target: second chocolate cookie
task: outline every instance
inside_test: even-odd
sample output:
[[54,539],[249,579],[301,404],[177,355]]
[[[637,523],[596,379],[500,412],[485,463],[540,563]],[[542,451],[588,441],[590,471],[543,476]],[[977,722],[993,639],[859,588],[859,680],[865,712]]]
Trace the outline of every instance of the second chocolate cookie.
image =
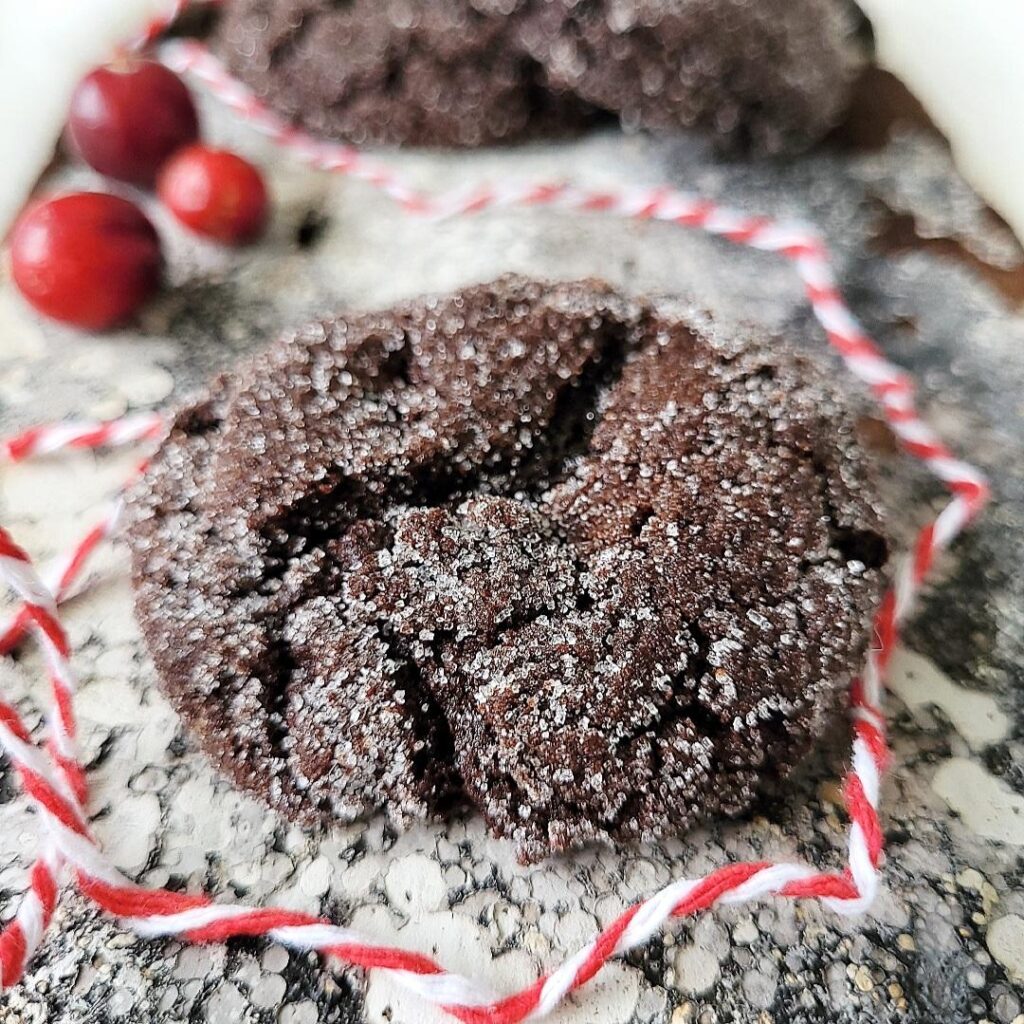
[[591,104],[617,113],[625,127],[667,131],[700,126],[731,147],[772,154],[803,149],[823,136],[841,118],[858,61],[850,17],[838,0],[627,0],[536,0],[519,28],[519,42],[545,67],[551,86],[570,90]]
[[277,110],[316,133],[356,143],[472,147],[534,135],[575,130],[591,119],[593,109],[565,89],[545,87],[541,67],[521,49],[515,37],[522,0],[407,0],[354,0],[340,5],[329,0],[232,0],[227,6],[214,43],[233,71]]

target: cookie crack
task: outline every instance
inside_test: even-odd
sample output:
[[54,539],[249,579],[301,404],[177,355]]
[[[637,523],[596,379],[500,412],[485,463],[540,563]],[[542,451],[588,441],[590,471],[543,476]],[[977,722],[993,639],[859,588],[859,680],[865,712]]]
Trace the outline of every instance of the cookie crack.
[[[467,472],[452,463],[427,464],[405,477],[378,482],[392,489],[391,502],[375,494],[373,484],[340,476],[326,493],[307,493],[261,530],[264,542],[263,569],[258,590],[268,601],[276,601],[296,560],[322,554],[319,567],[297,584],[298,592],[288,594],[292,608],[314,596],[337,595],[345,575],[329,551],[356,523],[369,522],[379,531],[377,552],[394,553],[395,535],[393,516],[397,510],[444,508],[493,488],[531,503],[566,476],[574,462],[589,453],[592,436],[601,419],[601,398],[617,383],[627,356],[627,325],[609,320],[583,370],[563,388],[548,419],[525,458],[511,455],[501,463]],[[424,745],[412,770],[421,781],[425,778],[426,761],[442,762],[457,776],[456,756],[450,726],[412,651],[385,619],[374,624],[393,661],[404,669],[395,686],[406,687],[416,695],[409,706],[415,708],[416,734]],[[288,611],[274,613],[267,631],[274,639],[268,653],[261,694],[266,714],[266,741],[273,757],[288,762],[290,746],[286,707],[299,668],[287,643],[280,639]],[[545,616],[556,616],[561,609],[549,604],[497,624],[488,646],[497,646],[508,633],[523,629]],[[389,355],[388,381],[408,378],[408,345]],[[592,606],[593,598],[581,586],[576,602],[578,609]],[[453,782],[445,788],[462,788]],[[576,560],[581,576],[584,567]]]
[[416,779],[423,787],[423,796],[432,813],[439,815],[446,813],[465,800],[465,792],[456,761],[454,738],[449,721],[424,675],[423,670],[406,643],[388,619],[378,619],[376,623],[377,634],[385,645],[391,660],[401,667],[395,685],[414,694],[414,700],[406,704],[412,708],[418,738],[423,744],[413,757],[412,770]]
[[827,464],[818,451],[814,451],[810,460],[824,508],[829,539],[829,546],[837,551],[843,563],[860,562],[867,570],[878,570],[887,563],[890,554],[888,541],[876,530],[862,529],[843,523],[841,513],[834,500],[829,484],[832,475]]

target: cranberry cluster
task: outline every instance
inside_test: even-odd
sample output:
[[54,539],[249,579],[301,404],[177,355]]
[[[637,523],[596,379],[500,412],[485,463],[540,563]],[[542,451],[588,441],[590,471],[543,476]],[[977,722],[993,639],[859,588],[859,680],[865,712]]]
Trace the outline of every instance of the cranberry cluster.
[[[92,168],[110,178],[154,191],[176,218],[194,232],[226,244],[242,244],[256,239],[266,224],[268,206],[267,190],[260,172],[237,154],[201,144],[197,111],[189,91],[179,77],[158,62],[124,59],[87,74],[73,94],[67,128],[68,146]],[[158,233],[140,208],[130,200],[106,193],[79,192],[35,202],[26,209],[13,228],[10,239],[13,279],[26,299],[43,314],[88,330],[103,330],[124,322],[157,290],[164,262]]]

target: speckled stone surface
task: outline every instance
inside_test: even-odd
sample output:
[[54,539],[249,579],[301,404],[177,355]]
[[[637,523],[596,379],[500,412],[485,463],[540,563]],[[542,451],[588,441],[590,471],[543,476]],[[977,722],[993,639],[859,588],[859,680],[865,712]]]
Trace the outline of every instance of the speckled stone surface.
[[[1021,700],[1024,492],[1024,321],[972,268],[920,247],[882,258],[872,235],[881,232],[877,196],[918,220],[925,235],[963,238],[1003,264],[1021,259],[1010,238],[986,229],[939,147],[912,135],[868,157],[823,151],[788,167],[718,162],[699,142],[627,140],[610,131],[569,144],[454,157],[408,154],[393,158],[429,187],[496,176],[576,178],[594,185],[671,182],[763,212],[802,216],[820,224],[833,246],[848,298],[887,351],[918,374],[924,408],[953,444],[998,478],[998,502],[939,569],[897,660],[889,704],[896,763],[883,796],[889,847],[882,896],[867,919],[843,920],[813,905],[776,904],[716,911],[615,965],[553,1019],[562,1024],[787,1024],[1022,1023],[1024,1010],[1024,736]],[[132,877],[328,913],[379,938],[434,953],[453,967],[512,989],[570,953],[628,904],[679,874],[703,872],[730,858],[803,856],[837,866],[845,839],[837,786],[846,742],[809,766],[781,800],[728,827],[712,825],[666,843],[589,851],[524,868],[472,818],[395,834],[379,820],[346,826],[316,841],[233,792],[189,745],[179,722],[159,694],[132,616],[124,553],[112,550],[95,563],[101,585],[67,609],[82,685],[79,707],[97,833]],[[748,316],[778,328],[809,323],[798,284],[776,259],[669,226],[535,211],[496,213],[434,226],[408,220],[367,188],[297,169],[210,109],[211,136],[232,140],[269,166],[278,209],[270,237],[248,253],[197,248],[163,221],[174,288],[146,312],[140,329],[104,338],[81,338],[35,320],[0,280],[0,430],[71,414],[107,416],[169,402],[281,327],[345,304],[376,305],[513,271],[550,276],[601,275],[626,290],[688,293],[724,318]],[[57,917],[58,929],[22,984],[0,1002],[2,1024],[140,1021],[429,1024],[440,1019],[381,977],[330,969],[259,942],[200,949],[135,940],[68,894]],[[3,472],[0,516],[34,554],[51,555],[81,531],[133,462],[121,454],[53,459]],[[20,892],[35,822],[0,765],[0,894]],[[921,472],[888,459],[888,490],[916,523],[938,505],[939,491]],[[0,664],[0,685],[35,723],[44,685],[36,654]]]

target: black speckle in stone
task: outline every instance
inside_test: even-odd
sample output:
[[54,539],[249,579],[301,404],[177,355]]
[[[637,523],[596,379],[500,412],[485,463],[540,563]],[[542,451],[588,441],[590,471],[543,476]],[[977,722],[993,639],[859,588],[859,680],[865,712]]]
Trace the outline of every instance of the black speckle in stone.
[[318,209],[308,209],[302,218],[295,231],[295,243],[299,249],[308,250],[316,246],[320,241],[330,222]]
[[[987,536],[987,523],[985,518],[959,539],[951,570],[938,591],[927,587],[920,597],[918,610],[906,633],[911,644],[922,651],[956,682],[975,688],[981,667],[999,663],[998,627],[991,597],[992,593],[1005,592],[1013,585],[1015,570],[1006,557],[1006,551],[992,547],[998,538]],[[955,615],[950,612],[949,593],[957,594]],[[1001,665],[1012,673],[1019,672],[1019,666]],[[1005,538],[999,538],[997,543],[1005,545]]]
[[113,753],[116,748],[119,739],[123,734],[124,730],[116,729],[105,735],[102,739],[98,750],[86,766],[87,771],[91,772],[97,769],[106,763]]
[[5,761],[0,766],[0,805],[6,804],[17,797],[19,791],[17,781],[13,772],[10,767],[9,762]]
[[999,777],[1005,783],[1019,794],[1024,795],[1024,762],[1013,753],[1015,747],[1018,751],[1023,743],[1020,739],[1016,738],[1010,741],[997,744],[986,748],[982,756],[986,766],[991,773]]
[[666,970],[671,966],[672,960],[671,955],[666,955],[675,952],[675,946],[670,948],[666,946],[662,937],[656,937],[638,949],[633,950],[625,955],[625,962],[642,972],[651,986],[660,986],[664,984]]
[[281,975],[287,984],[284,1002],[312,1001],[317,1006],[317,1021],[321,1024],[362,1024],[365,1020],[362,997],[352,979],[340,970],[325,970],[321,958],[315,953],[300,953],[292,952]]
[[973,963],[965,954],[957,952],[936,957],[923,951],[915,959],[909,977],[908,1000],[922,1022],[941,1022],[945,1024],[970,1024],[969,998],[970,994],[966,979],[967,971]]
[[185,757],[188,752],[188,743],[186,737],[182,734],[178,733],[173,736],[168,743],[167,749],[169,757],[175,760]]

